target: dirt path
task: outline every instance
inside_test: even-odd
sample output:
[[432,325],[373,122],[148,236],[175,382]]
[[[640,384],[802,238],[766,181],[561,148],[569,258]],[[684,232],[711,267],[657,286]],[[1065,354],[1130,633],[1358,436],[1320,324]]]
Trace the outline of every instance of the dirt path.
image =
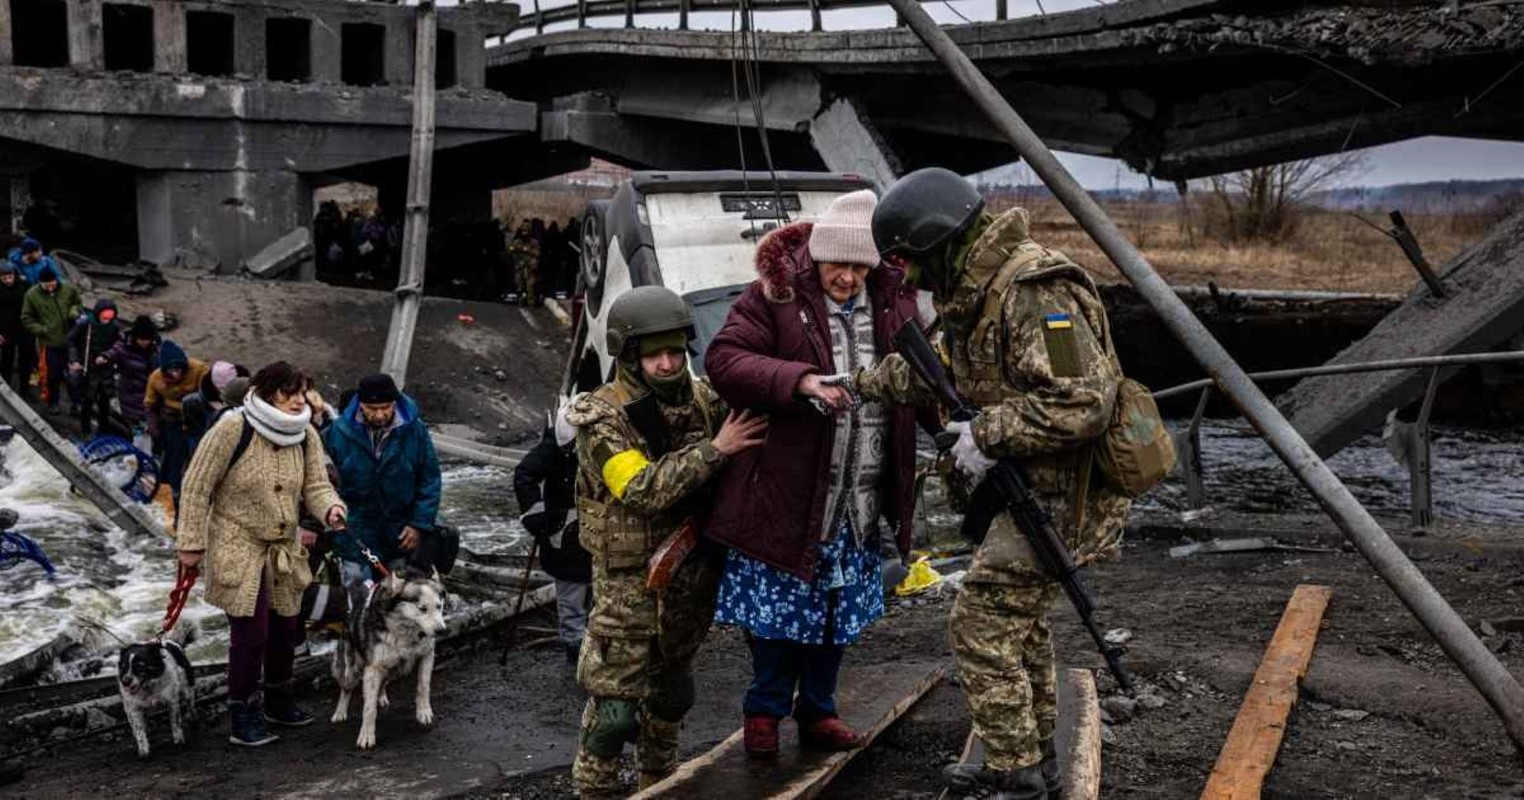
[[[324,395],[336,403],[339,393],[379,366],[391,312],[391,293],[320,285],[222,278],[197,280],[192,272],[171,272],[170,285],[145,298],[115,297],[125,318],[162,309],[178,319],[180,327],[166,334],[198,359],[236,361],[253,369],[284,358],[313,373]],[[421,307],[406,389],[418,399],[430,423],[455,423],[473,426],[483,439],[504,443],[538,433],[559,384],[569,343],[569,328],[549,310],[427,297]]]
[[[1344,550],[1327,525],[1275,520],[1272,528],[1303,543],[1320,543],[1339,550],[1332,553],[1252,553],[1171,559],[1167,549],[1180,541],[1157,536],[1130,539],[1122,560],[1091,572],[1105,626],[1133,631],[1127,662],[1138,675],[1162,688],[1163,708],[1139,710],[1129,721],[1115,707],[1104,761],[1106,798],[1194,797],[1199,793],[1286,600],[1297,582],[1327,583],[1335,592],[1302,697],[1264,795],[1268,798],[1499,798],[1524,796],[1524,773],[1491,713],[1358,554]],[[490,642],[455,652],[434,683],[439,728],[425,732],[410,721],[411,702],[404,690],[379,727],[380,749],[364,755],[353,749],[354,722],[336,730],[324,720],[263,751],[235,752],[223,743],[225,724],[220,717],[202,724],[192,744],[177,751],[156,728],[154,757],[139,763],[120,734],[34,757],[26,779],[6,788],[9,796],[35,798],[105,794],[135,797],[310,797],[341,794],[521,798],[571,798],[567,773],[582,699],[558,650],[515,651],[504,680]],[[937,688],[846,769],[825,794],[833,798],[927,798],[939,792],[939,768],[954,757],[969,727],[959,690],[952,681]],[[1524,537],[1512,530],[1466,526],[1432,538],[1399,538],[1425,573],[1472,624],[1518,618],[1524,576]],[[699,752],[734,731],[749,671],[744,646],[734,631],[716,631],[699,662],[699,700],[683,736],[687,752]],[[947,659],[945,623],[950,597],[893,604],[889,616],[847,655],[850,664]],[[1071,665],[1099,667],[1099,659],[1065,608],[1054,611],[1061,660]],[[1524,634],[1501,631],[1485,639],[1517,673],[1524,674]],[[332,693],[325,689],[309,698],[326,716]]]

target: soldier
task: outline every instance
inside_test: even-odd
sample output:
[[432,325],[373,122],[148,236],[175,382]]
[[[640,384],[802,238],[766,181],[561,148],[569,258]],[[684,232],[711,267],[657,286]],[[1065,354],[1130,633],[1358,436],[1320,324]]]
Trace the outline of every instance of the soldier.
[[[1092,442],[1104,432],[1110,420],[1121,372],[1110,341],[1108,319],[1090,276],[1065,256],[1030,240],[1026,212],[1018,207],[995,218],[983,213],[983,200],[968,182],[950,171],[935,168],[916,171],[899,180],[883,197],[873,218],[874,237],[881,247],[908,260],[908,279],[932,293],[943,325],[943,338],[959,390],[982,411],[972,423],[954,422],[946,427],[960,436],[951,451],[970,488],[999,457],[1016,458],[1025,469],[1038,496],[1081,565],[1115,554],[1130,503],[1091,475]],[[952,647],[975,730],[985,746],[985,764],[949,766],[944,776],[956,789],[993,788],[1000,800],[1040,800],[1059,791],[1060,783],[1053,739],[1056,725],[1056,672],[1047,612],[1061,588],[1036,565],[1035,554],[1008,514],[1000,513],[984,537],[950,617]],[[898,354],[853,377],[854,389],[870,400],[926,403],[932,400]]]
[[524,219],[520,224],[508,246],[508,251],[513,260],[518,291],[519,303],[523,306],[540,306],[538,290],[541,249],[539,241],[532,236],[530,222]]
[[620,296],[609,309],[607,346],[618,361],[614,380],[575,402],[566,417],[575,428],[579,468],[576,489],[582,544],[592,554],[594,603],[578,667],[578,681],[590,696],[583,715],[581,742],[572,775],[583,798],[619,797],[618,761],[625,743],[636,743],[641,789],[653,784],[676,768],[679,725],[695,699],[691,664],[712,622],[723,556],[702,543],[676,570],[661,596],[647,589],[647,564],[659,546],[703,506],[706,485],[729,457],[761,443],[767,420],[744,413],[730,414],[708,384],[690,377],[686,349],[695,332],[689,306],[670,289],[639,287]]

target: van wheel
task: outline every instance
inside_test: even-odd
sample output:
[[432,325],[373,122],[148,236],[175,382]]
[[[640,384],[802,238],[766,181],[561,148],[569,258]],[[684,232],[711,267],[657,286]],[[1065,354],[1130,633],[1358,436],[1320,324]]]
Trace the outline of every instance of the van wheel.
[[580,242],[580,270],[588,313],[596,316],[600,310],[606,273],[607,260],[606,212],[609,206],[609,201],[591,201],[582,218]]

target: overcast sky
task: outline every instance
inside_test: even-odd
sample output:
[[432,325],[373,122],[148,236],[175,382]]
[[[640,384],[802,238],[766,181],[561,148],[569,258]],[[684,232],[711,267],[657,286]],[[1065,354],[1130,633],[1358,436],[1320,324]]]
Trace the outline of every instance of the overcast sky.
[[[1524,177],[1524,143],[1483,141],[1441,137],[1429,137],[1367,149],[1368,172],[1351,176],[1346,185],[1380,186],[1401,183],[1453,180],[1480,180]],[[1059,157],[1085,187],[1093,189],[1146,187],[1147,179],[1116,160],[1062,153]],[[940,23],[951,24],[994,19],[994,0],[946,0],[924,3],[925,10]],[[891,27],[895,22],[892,9],[881,7],[823,11],[822,18],[825,30],[838,30]],[[1045,13],[1053,13],[1104,4],[1099,0],[1007,0],[1011,18]],[[810,19],[807,11],[756,12],[758,30],[808,30]],[[703,12],[690,14],[690,28],[732,31],[733,19],[730,12]],[[676,28],[676,14],[645,14],[635,17],[638,27]],[[591,27],[622,27],[623,15],[588,19]],[[547,9],[573,4],[576,0],[540,0],[540,8]],[[1025,175],[1025,182],[1036,182],[1035,176],[1019,166],[1014,169],[1019,181]],[[524,14],[533,13],[533,1],[519,0]],[[549,27],[547,31],[575,27],[574,23]],[[534,34],[532,30],[517,32],[511,39]],[[1524,82],[1524,72],[1515,79]]]

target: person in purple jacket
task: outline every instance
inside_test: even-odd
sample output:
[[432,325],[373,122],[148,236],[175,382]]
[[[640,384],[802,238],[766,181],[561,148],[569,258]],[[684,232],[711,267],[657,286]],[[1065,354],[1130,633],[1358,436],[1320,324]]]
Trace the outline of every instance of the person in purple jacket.
[[903,272],[881,262],[870,229],[876,198],[867,190],[840,196],[816,223],[796,223],[772,232],[760,243],[756,257],[759,277],[737,301],[706,352],[706,372],[716,391],[734,408],[749,408],[768,414],[772,424],[764,446],[740,453],[721,475],[705,535],[731,548],[720,590],[716,622],[741,626],[748,632],[755,676],[743,704],[746,752],[763,757],[778,753],[780,719],[791,715],[798,724],[801,746],[840,751],[861,746],[862,737],[838,717],[834,696],[843,652],[884,609],[879,547],[881,523],[893,527],[902,560],[908,554],[914,506],[916,411],[908,406],[853,403],[849,395],[821,379],[870,366],[892,351],[892,335],[904,321],[916,318],[916,290],[903,284]]
[[147,414],[144,404],[145,393],[149,377],[157,365],[157,351],[160,337],[150,318],[145,315],[139,315],[134,320],[127,334],[101,356],[106,362],[116,365],[117,394],[121,415],[129,428],[136,429],[146,424]]

